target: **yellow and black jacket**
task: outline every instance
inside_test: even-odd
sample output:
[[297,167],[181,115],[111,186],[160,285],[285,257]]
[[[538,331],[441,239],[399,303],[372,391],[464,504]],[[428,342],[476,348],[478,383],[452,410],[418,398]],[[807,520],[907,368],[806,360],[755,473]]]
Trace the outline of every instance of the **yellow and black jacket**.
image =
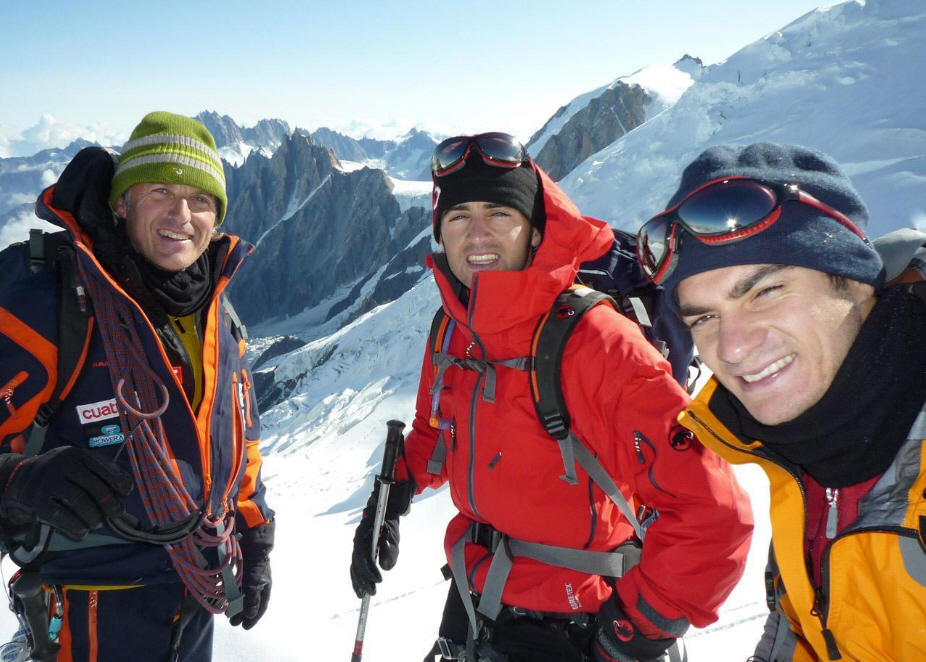
[[926,659],[926,437],[926,412],[920,415],[890,467],[860,501],[858,518],[830,541],[823,555],[822,586],[816,590],[809,574],[805,551],[807,502],[801,470],[778,457],[760,442],[741,439],[712,412],[712,401],[719,384],[713,377],[679,419],[708,447],[733,464],[756,463],[769,478],[772,545],[769,580],[774,585],[774,607],[754,658],[766,662],[811,662],[835,660],[866,662],[910,662]]

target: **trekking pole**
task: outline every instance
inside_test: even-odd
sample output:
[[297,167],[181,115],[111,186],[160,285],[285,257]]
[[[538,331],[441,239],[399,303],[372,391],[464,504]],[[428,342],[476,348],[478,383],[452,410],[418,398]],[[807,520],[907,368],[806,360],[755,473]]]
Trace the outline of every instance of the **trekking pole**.
[[[375,565],[378,557],[378,545],[384,520],[387,503],[391,486],[394,482],[394,474],[397,461],[399,446],[403,439],[402,430],[406,427],[402,421],[390,420],[387,424],[387,432],[381,473],[376,479],[379,484],[379,490],[374,521],[371,555]],[[362,651],[370,600],[370,595],[365,593],[362,600],[355,642],[351,662],[361,662]]]

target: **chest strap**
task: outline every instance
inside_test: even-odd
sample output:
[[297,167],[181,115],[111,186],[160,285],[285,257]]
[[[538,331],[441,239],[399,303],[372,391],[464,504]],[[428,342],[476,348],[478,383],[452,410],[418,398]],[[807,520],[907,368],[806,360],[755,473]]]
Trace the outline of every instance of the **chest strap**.
[[496,366],[501,366],[523,371],[530,371],[531,359],[527,357],[489,361],[471,358],[462,359],[443,352],[433,354],[433,360],[437,370],[437,376],[431,390],[432,397],[443,388],[443,378],[446,371],[449,367],[453,366],[479,373],[485,373],[485,383],[483,387],[483,398],[485,402],[494,403],[496,387]]
[[[485,524],[473,522],[451,548],[451,567],[455,582],[475,632],[479,631],[476,612],[495,620],[502,609],[501,598],[515,557],[529,558],[552,566],[565,568],[588,574],[620,578],[640,559],[638,554],[627,555],[620,551],[600,552],[563,547],[519,540],[502,533]],[[470,542],[483,542],[488,534],[495,548],[489,550],[493,555],[477,609],[474,605],[465,563],[465,543]]]
[[440,416],[439,400],[446,371],[451,367],[455,367],[480,373],[487,373],[482,392],[484,401],[494,403],[496,388],[496,365],[527,372],[531,370],[531,359],[527,357],[490,361],[475,359],[461,359],[448,353],[450,341],[455,322],[451,320],[444,335],[441,351],[432,353],[432,360],[436,375],[430,391],[432,399],[430,426],[441,430],[427,465],[428,474],[439,475],[446,460],[447,444],[444,431],[451,429],[451,421]]

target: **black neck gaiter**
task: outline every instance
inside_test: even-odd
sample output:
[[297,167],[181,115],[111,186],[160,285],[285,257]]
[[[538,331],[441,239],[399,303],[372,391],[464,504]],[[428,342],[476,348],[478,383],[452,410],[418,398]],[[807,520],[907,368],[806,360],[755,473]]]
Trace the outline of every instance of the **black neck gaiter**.
[[721,386],[710,404],[717,414],[749,440],[756,440],[791,463],[799,466],[824,486],[838,488],[858,484],[883,473],[891,463],[926,400],[926,307],[918,297],[898,287],[886,290],[878,299],[827,392],[820,401],[795,419],[779,425],[767,426],[753,418],[738,399]]
[[162,270],[133,250],[133,258],[144,285],[161,306],[168,314],[178,317],[189,315],[198,311],[206,304],[212,292],[212,281],[210,277],[209,250],[205,251],[192,265],[179,272],[173,272]]
[[178,317],[189,315],[198,311],[205,305],[211,296],[215,281],[210,271],[214,244],[210,244],[206,251],[189,267],[179,272],[164,271],[153,264],[134,249],[125,229],[125,221],[120,219],[114,229],[98,239],[95,245],[95,252],[104,265],[118,280],[123,287],[147,309],[153,302],[170,315]]

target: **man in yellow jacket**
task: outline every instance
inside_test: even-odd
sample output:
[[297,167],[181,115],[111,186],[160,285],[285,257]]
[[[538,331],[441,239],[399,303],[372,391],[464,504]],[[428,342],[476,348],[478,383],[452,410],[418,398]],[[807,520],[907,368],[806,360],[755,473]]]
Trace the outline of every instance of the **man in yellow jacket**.
[[753,659],[768,662],[833,660],[875,662],[926,660],[926,420],[926,293],[921,285],[885,285],[882,261],[862,230],[869,217],[865,205],[840,167],[828,156],[797,146],[760,143],[747,146],[719,145],[705,151],[687,167],[667,209],[643,225],[638,236],[638,258],[650,277],[666,287],[666,294],[692,332],[699,354],[714,375],[680,419],[709,447],[732,463],[756,463],[768,474],[771,490],[772,547],[766,582],[771,614]]

